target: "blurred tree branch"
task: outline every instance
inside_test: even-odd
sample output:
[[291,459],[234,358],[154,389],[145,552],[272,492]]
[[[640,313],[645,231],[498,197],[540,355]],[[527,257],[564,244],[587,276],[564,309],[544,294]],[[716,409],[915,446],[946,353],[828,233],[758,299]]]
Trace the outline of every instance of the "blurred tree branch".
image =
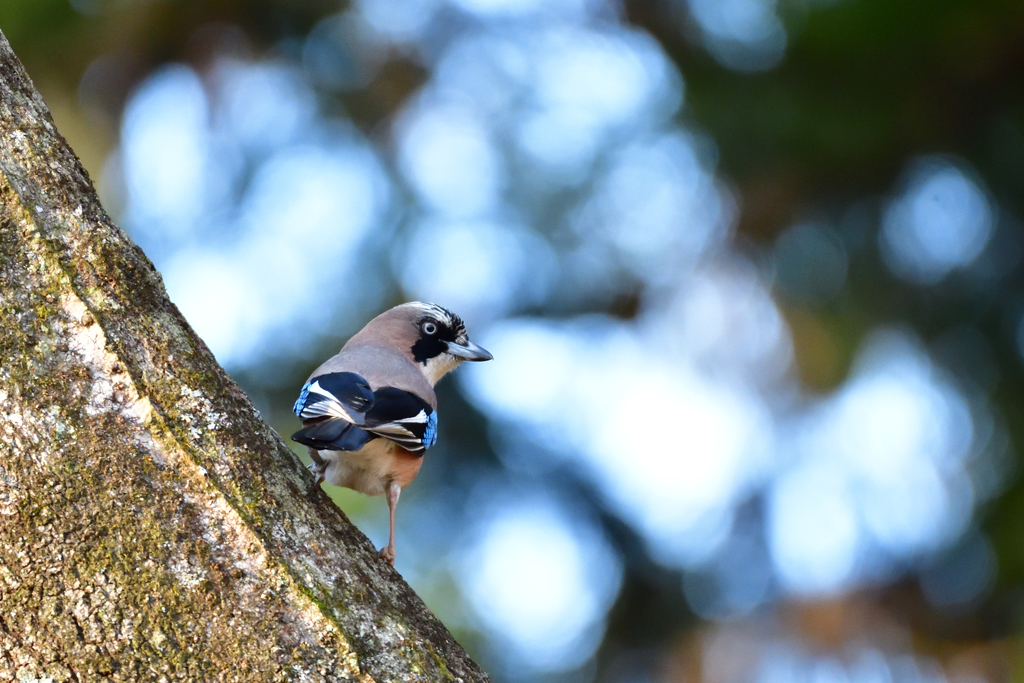
[[52,123],[52,119],[5,38],[0,38],[0,461],[0,680],[346,680],[487,681],[486,677],[363,536],[324,495],[310,501],[299,460],[261,418],[166,297],[160,277],[146,257],[107,217],[84,170]]

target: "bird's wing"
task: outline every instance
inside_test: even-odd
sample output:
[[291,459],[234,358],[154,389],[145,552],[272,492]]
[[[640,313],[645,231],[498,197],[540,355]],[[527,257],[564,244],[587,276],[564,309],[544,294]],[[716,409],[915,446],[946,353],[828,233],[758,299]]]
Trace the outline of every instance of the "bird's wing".
[[363,425],[366,414],[373,404],[375,398],[367,380],[360,375],[352,372],[333,372],[312,377],[303,387],[299,397],[293,407],[295,414],[305,421],[317,418],[337,418],[355,425]]
[[385,387],[375,391],[373,404],[366,414],[366,420],[363,428],[374,435],[386,438],[415,453],[420,453],[435,444],[437,435],[437,414],[427,402],[413,393],[393,387]]
[[320,450],[358,451],[374,437],[358,427],[364,424],[367,411],[372,407],[374,395],[367,381],[361,375],[351,372],[329,372],[312,377],[303,387],[299,397],[293,407],[295,414],[303,420],[304,427],[290,437],[295,441]]
[[431,405],[414,393],[394,387],[383,387],[373,393],[363,376],[350,372],[336,372],[315,376],[307,382],[294,406],[294,411],[304,422],[304,427],[290,437],[295,441],[320,450],[359,451],[368,441],[379,437],[388,439],[414,453],[421,453],[435,443],[437,434],[437,416]]

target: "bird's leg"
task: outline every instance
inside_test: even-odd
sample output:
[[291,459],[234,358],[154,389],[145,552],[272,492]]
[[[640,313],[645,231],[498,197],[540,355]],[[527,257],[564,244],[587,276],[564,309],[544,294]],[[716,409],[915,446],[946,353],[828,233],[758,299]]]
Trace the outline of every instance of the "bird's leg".
[[324,480],[327,467],[327,462],[321,458],[317,449],[307,446],[307,450],[313,462],[309,465],[309,469],[311,470],[315,477],[314,483],[310,486],[310,493],[314,493],[319,487]]
[[389,481],[387,487],[386,493],[389,510],[390,526],[389,540],[387,546],[381,549],[379,556],[393,566],[396,554],[395,549],[395,511],[401,490],[400,484],[395,481]]

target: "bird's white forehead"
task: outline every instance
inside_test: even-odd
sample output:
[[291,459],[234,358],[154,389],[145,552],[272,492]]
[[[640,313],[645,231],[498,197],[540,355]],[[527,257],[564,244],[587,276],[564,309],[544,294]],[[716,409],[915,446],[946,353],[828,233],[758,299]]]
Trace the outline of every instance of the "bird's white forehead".
[[404,305],[414,308],[427,315],[431,315],[439,318],[443,320],[447,320],[451,318],[453,314],[442,306],[432,303],[415,301],[417,302],[410,302]]
[[432,317],[437,320],[446,324],[457,332],[465,333],[465,328],[464,323],[460,317],[442,306],[433,303],[421,302],[411,302],[405,305],[413,308],[419,311],[425,316]]

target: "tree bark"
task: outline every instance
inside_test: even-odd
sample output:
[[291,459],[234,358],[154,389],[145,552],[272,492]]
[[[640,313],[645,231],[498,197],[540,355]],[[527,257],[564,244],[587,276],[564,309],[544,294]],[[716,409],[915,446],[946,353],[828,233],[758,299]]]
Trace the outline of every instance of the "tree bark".
[[484,681],[489,680],[370,543],[324,495],[307,496],[309,478],[297,457],[262,419],[167,298],[160,276],[145,256],[105,214],[84,169],[55,128],[46,108],[4,36],[0,34],[0,579],[0,680],[37,681],[278,681]]

